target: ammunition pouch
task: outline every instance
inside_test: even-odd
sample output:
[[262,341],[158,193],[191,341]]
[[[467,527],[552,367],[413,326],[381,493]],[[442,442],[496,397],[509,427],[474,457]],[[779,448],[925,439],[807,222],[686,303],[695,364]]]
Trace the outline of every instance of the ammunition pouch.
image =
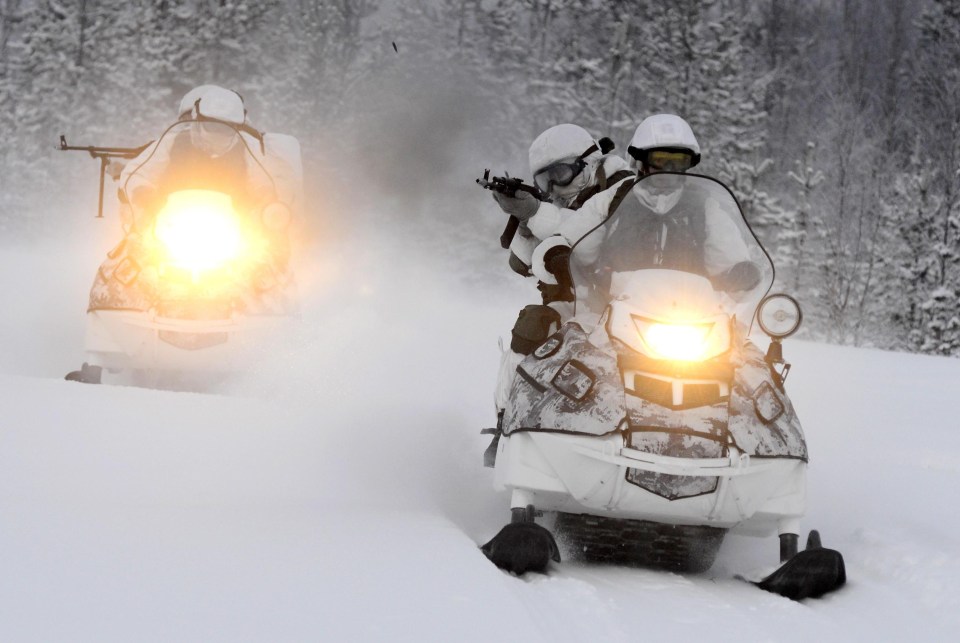
[[528,355],[541,344],[551,335],[559,329],[561,321],[560,313],[546,305],[527,305],[520,313],[512,331],[511,350],[519,354]]

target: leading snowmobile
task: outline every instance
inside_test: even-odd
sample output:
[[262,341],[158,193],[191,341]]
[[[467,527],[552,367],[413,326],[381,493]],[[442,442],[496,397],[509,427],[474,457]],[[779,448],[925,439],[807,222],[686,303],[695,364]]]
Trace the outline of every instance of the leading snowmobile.
[[[512,521],[481,549],[495,564],[511,572],[542,571],[561,556],[554,532],[566,550],[585,560],[633,564],[686,572],[709,570],[727,533],[779,537],[781,566],[757,585],[793,599],[819,596],[845,583],[843,556],[821,546],[819,534],[812,530],[805,550],[799,551],[800,520],[806,509],[807,444],[798,418],[784,387],[789,365],[784,361],[781,341],[796,331],[803,316],[794,298],[770,293],[774,280],[774,265],[744,218],[736,198],[723,183],[702,175],[662,172],[637,179],[631,190],[663,193],[666,183],[694,230],[716,225],[735,235],[736,252],[694,241],[692,251],[672,260],[651,260],[650,226],[635,199],[625,198],[609,216],[573,244],[568,265],[576,296],[574,315],[520,363],[495,436],[494,484],[497,489],[511,491]],[[748,338],[755,320],[771,341],[766,354]],[[711,261],[733,266],[722,277],[705,271],[703,253],[712,253]],[[656,227],[682,241],[685,231],[656,223]],[[543,515],[554,533],[535,520]]]
[[[119,180],[118,199],[123,231],[121,242],[111,250],[95,276],[87,309],[86,360],[80,370],[69,373],[65,379],[100,384],[103,371],[133,373],[135,382],[177,381],[184,374],[227,373],[244,367],[264,340],[282,331],[298,315],[298,299],[290,260],[302,182],[299,142],[291,136],[258,132],[246,124],[230,122],[202,114],[198,100],[196,117],[174,123],[156,140],[138,149],[70,147],[61,136],[61,150],[84,150],[101,160],[101,210],[105,168],[118,157],[127,161]],[[200,136],[226,151],[212,159],[192,157],[190,153]]]

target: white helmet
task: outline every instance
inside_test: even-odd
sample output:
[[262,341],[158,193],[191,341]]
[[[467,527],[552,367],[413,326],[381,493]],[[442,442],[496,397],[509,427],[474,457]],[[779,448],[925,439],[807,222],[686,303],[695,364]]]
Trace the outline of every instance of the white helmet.
[[541,133],[532,143],[529,149],[529,164],[535,185],[553,201],[560,203],[565,203],[571,200],[591,182],[594,173],[592,169],[601,159],[608,149],[606,142],[598,142],[582,127],[568,123],[554,126]]
[[540,134],[531,144],[529,150],[529,161],[531,174],[535,174],[541,170],[559,161],[580,157],[584,152],[597,143],[585,129],[579,126],[567,123],[554,126],[549,128]]
[[[246,114],[242,98],[237,92],[213,85],[202,85],[191,90],[182,98],[179,108],[181,121],[198,121],[191,125],[190,134],[192,145],[215,157],[223,155],[230,151],[241,138],[237,128],[244,125]],[[215,121],[205,120],[199,117],[204,117]]]
[[213,85],[201,85],[191,90],[182,98],[179,108],[179,115],[182,120],[196,119],[198,115],[197,110],[203,116],[240,125],[245,122],[246,110],[241,96],[234,91]]
[[682,118],[673,114],[657,114],[646,118],[638,126],[628,148],[628,154],[636,160],[641,162],[645,161],[646,153],[652,149],[685,150],[692,154],[691,168],[701,161],[701,151],[697,140],[689,124]]

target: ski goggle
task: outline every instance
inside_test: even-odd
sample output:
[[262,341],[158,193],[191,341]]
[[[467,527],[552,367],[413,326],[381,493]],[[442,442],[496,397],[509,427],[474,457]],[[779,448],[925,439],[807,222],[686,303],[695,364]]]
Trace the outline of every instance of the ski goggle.
[[672,150],[657,149],[648,151],[644,163],[653,169],[661,171],[680,172],[684,172],[692,167],[693,163],[693,156],[690,152]]
[[581,159],[577,159],[571,162],[564,162],[556,163],[543,169],[534,176],[534,183],[541,192],[548,193],[552,187],[561,187],[568,186],[582,171],[585,166],[585,162]]
[[570,185],[575,178],[581,173],[586,166],[585,158],[599,149],[597,145],[593,145],[572,161],[563,161],[555,163],[542,169],[534,175],[534,183],[541,192],[548,193],[552,187],[564,187]]

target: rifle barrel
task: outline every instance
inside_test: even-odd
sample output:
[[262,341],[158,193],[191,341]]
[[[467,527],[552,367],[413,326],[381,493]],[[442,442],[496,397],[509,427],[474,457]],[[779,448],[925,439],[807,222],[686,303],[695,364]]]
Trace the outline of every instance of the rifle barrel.
[[72,146],[67,144],[65,136],[61,135],[58,150],[63,151],[81,151],[89,153],[93,157],[99,157],[108,156],[124,158],[134,158],[144,151],[154,141],[151,141],[137,148],[111,147],[89,146]]

